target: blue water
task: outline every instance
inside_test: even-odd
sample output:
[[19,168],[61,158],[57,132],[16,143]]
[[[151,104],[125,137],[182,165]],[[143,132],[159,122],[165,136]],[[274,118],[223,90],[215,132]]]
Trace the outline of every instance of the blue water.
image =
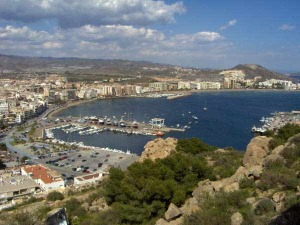
[[[176,132],[166,133],[165,137],[185,138],[196,137],[209,144],[221,147],[231,146],[239,150],[244,150],[252,137],[251,128],[254,125],[260,125],[259,121],[263,116],[265,117],[276,111],[283,111],[300,110],[300,92],[280,92],[268,91],[264,92],[260,91],[256,92],[251,91],[247,92],[207,92],[194,94],[187,97],[170,100],[163,98],[126,98],[119,99],[101,100],[71,107],[59,113],[58,116],[106,116],[119,118],[124,115],[126,119],[134,119],[140,122],[144,121],[149,122],[150,118],[158,117],[165,118],[165,122],[167,126],[175,126],[180,123],[180,126],[188,125],[192,127],[184,132]],[[143,150],[144,145],[150,140],[156,138],[151,136],[139,136],[109,133],[107,132],[90,136],[82,136],[75,134],[68,135],[58,131],[55,132],[60,138],[67,141],[82,141],[88,145],[108,147],[125,150],[129,149],[133,152],[140,154]],[[191,115],[196,115],[199,119],[197,124]],[[203,107],[208,107],[207,111],[203,111]]]

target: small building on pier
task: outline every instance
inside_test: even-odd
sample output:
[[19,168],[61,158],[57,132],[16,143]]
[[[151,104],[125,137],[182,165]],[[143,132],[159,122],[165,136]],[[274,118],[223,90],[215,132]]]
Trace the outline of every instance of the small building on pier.
[[164,120],[165,122],[165,119],[159,118],[155,118],[151,119],[151,124],[153,129],[159,129],[165,127]]

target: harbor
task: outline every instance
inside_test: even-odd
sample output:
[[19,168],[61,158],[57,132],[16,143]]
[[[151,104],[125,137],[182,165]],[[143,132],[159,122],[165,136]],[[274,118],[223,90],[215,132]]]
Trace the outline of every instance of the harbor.
[[112,132],[116,134],[135,135],[149,136],[153,136],[162,137],[167,132],[183,132],[186,130],[183,128],[167,127],[164,123],[165,120],[161,118],[154,118],[148,123],[140,123],[134,120],[130,121],[124,120],[122,117],[119,121],[114,117],[111,118],[107,117],[102,118],[102,117],[93,116],[87,117],[88,116],[81,118],[73,117],[61,118],[57,118],[48,126],[43,129],[42,134],[42,138],[47,141],[51,140],[52,143],[56,143],[79,147],[79,148],[84,149],[90,149],[108,151],[129,154],[131,154],[130,150],[122,150],[105,147],[100,147],[84,145],[82,142],[71,142],[65,141],[55,137],[53,130],[59,130],[68,135],[75,133],[81,136],[92,136],[101,133],[108,132]]
[[275,131],[279,129],[287,124],[300,124],[300,111],[293,111],[289,112],[278,112],[272,113],[270,117],[262,117],[260,120],[260,121],[263,125],[260,127],[253,126],[251,130],[254,133],[259,133],[264,134],[267,130]]

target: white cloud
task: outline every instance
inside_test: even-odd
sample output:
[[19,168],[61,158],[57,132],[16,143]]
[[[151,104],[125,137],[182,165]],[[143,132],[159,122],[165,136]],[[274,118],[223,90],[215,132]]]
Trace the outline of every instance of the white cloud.
[[291,31],[295,29],[296,27],[296,26],[285,24],[281,25],[278,29],[280,30],[287,31]]
[[220,30],[224,30],[232,26],[235,26],[237,24],[237,20],[233,19],[235,20],[230,20],[227,24],[221,27]]
[[172,4],[168,4],[164,1],[144,0],[60,0],[23,0],[19,1],[13,0],[0,0],[0,18],[9,21],[34,22],[46,19],[55,19],[61,27],[66,28],[79,27],[90,24],[91,25],[111,25],[115,24],[128,25],[142,25],[171,23],[175,21],[174,16],[185,12],[185,8],[181,2],[177,2]]
[[43,47],[46,49],[58,49],[63,47],[63,44],[59,42],[45,42],[44,44],[43,42]]
[[44,31],[35,31],[25,26],[20,28],[11,26],[8,26],[0,28],[0,39],[12,40],[17,41],[17,40],[24,41],[36,41],[34,42],[49,40],[54,38],[53,36],[48,33]]
[[131,26],[116,25],[96,26],[86,25],[81,27],[69,29],[56,29],[51,33],[43,31],[37,31],[27,27],[23,27],[19,28],[11,26],[0,28],[0,49],[8,54],[34,55],[38,56],[71,57],[104,58],[117,58],[139,60],[149,60],[159,62],[176,64],[176,63],[185,61],[188,63],[192,60],[206,60],[209,58],[218,59],[224,56],[224,51],[231,47],[219,33],[215,32],[204,31],[190,34],[185,34],[167,35],[154,29],[138,28]]

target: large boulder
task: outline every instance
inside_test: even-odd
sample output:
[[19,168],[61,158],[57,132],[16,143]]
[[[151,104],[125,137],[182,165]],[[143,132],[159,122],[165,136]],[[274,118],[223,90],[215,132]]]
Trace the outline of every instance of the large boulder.
[[165,219],[168,221],[170,221],[174,220],[182,215],[182,213],[180,209],[175,205],[172,202],[169,206],[169,207],[165,214]]
[[258,165],[262,165],[263,161],[264,158],[268,155],[269,151],[270,151],[268,146],[271,139],[265,136],[260,136],[253,138],[248,145],[243,159],[243,165],[247,168]]
[[208,193],[210,195],[212,195],[214,192],[214,187],[210,184],[205,184],[207,185],[200,186],[195,189],[192,194],[192,196],[196,198],[198,201],[202,199],[203,194]]
[[139,160],[141,162],[147,159],[150,159],[154,161],[155,161],[155,159],[161,158],[159,159],[165,158],[171,154],[172,152],[176,151],[177,141],[177,139],[171,138],[166,138],[165,140],[161,138],[159,138],[152,141],[149,141],[145,146],[141,156]]
[[286,197],[286,193],[282,191],[278,192],[277,192],[272,196],[272,200],[276,203],[279,203],[283,201],[284,201],[285,197]]
[[283,163],[284,165],[286,161],[283,156],[275,154],[271,154],[267,156],[263,161],[263,166],[265,166],[272,162],[279,161]]
[[199,210],[200,210],[199,203],[195,197],[194,197],[187,199],[185,203],[180,209],[182,213],[182,214],[187,215],[189,215]]
[[224,192],[231,192],[239,190],[239,183],[235,182],[236,183],[229,184],[223,187]]
[[285,146],[284,145],[280,145],[278,146],[273,150],[272,150],[271,154],[274,155],[280,155],[281,153],[285,148]]

